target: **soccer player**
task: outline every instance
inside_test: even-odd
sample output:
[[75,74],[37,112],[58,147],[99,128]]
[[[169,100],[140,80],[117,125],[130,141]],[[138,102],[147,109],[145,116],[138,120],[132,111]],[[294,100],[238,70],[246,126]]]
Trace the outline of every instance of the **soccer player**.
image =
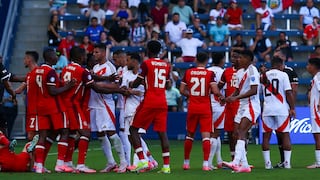
[[[225,113],[224,130],[228,133],[229,145],[230,153],[232,161],[234,158],[236,139],[237,133],[233,130],[238,128],[238,124],[234,122],[234,117],[235,117],[238,110],[239,104],[239,100],[237,100],[233,102],[226,102],[225,109],[227,109],[229,113]],[[232,66],[225,69],[221,77],[220,81],[218,85],[219,89],[225,88],[224,89],[225,93],[225,97],[228,97],[232,95],[232,94],[236,89],[237,76],[236,75],[238,67],[237,59],[239,58],[239,51],[232,51],[231,58],[231,62]]]
[[[237,76],[238,80],[236,84],[237,89],[232,95],[226,98],[226,102],[233,102],[239,99],[240,101],[239,109],[235,118],[235,122],[239,124],[237,141],[235,149],[235,156],[233,162],[224,162],[224,166],[225,165],[231,168],[236,172],[251,172],[251,168],[248,164],[245,147],[247,136],[246,138],[248,132],[253,124],[255,124],[258,117],[260,113],[260,102],[258,92],[258,85],[260,84],[258,71],[252,63],[254,58],[253,53],[249,50],[245,50],[240,52],[239,64],[239,68],[240,68],[237,72]],[[241,160],[241,166],[239,165]]]
[[[109,172],[116,168],[117,165],[113,157],[110,145],[109,138],[112,142],[119,156],[120,160],[120,165],[117,170],[118,173],[122,173],[126,171],[127,163],[126,161],[122,143],[120,138],[116,132],[115,123],[116,122],[115,115],[115,103],[113,99],[112,94],[106,94],[98,92],[95,90],[91,90],[89,105],[90,110],[91,130],[93,132],[98,132],[98,136],[101,141],[106,157],[107,155],[108,162],[107,166],[99,172]],[[94,52],[93,54],[98,63],[93,67],[93,71],[96,77],[102,79],[105,77],[109,77],[114,74],[116,74],[116,69],[112,63],[107,59],[109,54],[109,48],[107,48],[105,44],[97,44],[94,48]],[[102,82],[104,84],[114,84],[111,80]],[[110,78],[104,78],[107,79],[112,79]]]
[[198,125],[200,125],[200,130],[202,137],[203,161],[203,166],[202,170],[207,171],[213,170],[209,166],[208,160],[210,152],[210,134],[214,131],[212,123],[212,112],[210,98],[210,92],[213,92],[217,97],[220,102],[224,97],[220,92],[217,86],[216,79],[214,72],[210,71],[205,68],[208,61],[208,55],[203,52],[199,52],[196,57],[196,63],[197,67],[186,70],[184,77],[180,86],[180,93],[189,98],[188,110],[186,126],[187,126],[187,135],[185,140],[184,149],[184,160],[183,169],[186,170],[190,169],[190,155],[194,138],[195,132]]
[[137,88],[140,84],[145,83],[145,89],[144,100],[137,109],[133,122],[130,128],[130,132],[132,140],[132,144],[137,154],[140,161],[137,166],[133,171],[140,172],[148,167],[148,162],[144,156],[139,133],[138,132],[139,128],[148,129],[148,128],[152,122],[154,131],[158,132],[159,137],[161,142],[163,162],[163,168],[158,172],[163,173],[170,173],[170,158],[169,143],[166,131],[167,129],[167,105],[165,93],[165,87],[166,81],[168,81],[170,77],[170,65],[166,62],[157,57],[161,49],[161,44],[157,41],[148,41],[147,47],[147,51],[149,59],[145,60],[141,65],[141,72],[135,80],[131,83],[130,88]]
[[272,164],[270,158],[270,152],[269,143],[271,135],[273,130],[277,130],[277,133],[281,133],[281,137],[282,147],[284,150],[284,168],[290,169],[291,167],[290,161],[291,157],[291,145],[289,136],[290,122],[290,117],[295,117],[295,113],[293,95],[288,75],[284,72],[282,70],[284,66],[282,59],[274,57],[271,61],[271,69],[264,74],[262,74],[262,87],[264,99],[263,108],[262,118],[263,126],[263,136],[262,147],[263,155],[265,162],[265,169],[273,169]]
[[90,122],[85,115],[81,106],[81,102],[85,86],[89,86],[94,83],[90,72],[81,66],[83,64],[86,55],[85,50],[79,47],[73,47],[70,51],[70,57],[71,63],[63,68],[61,75],[63,83],[68,83],[72,79],[76,80],[75,86],[70,89],[66,92],[62,94],[67,110],[66,109],[67,115],[69,119],[69,127],[70,131],[68,141],[68,151],[67,155],[65,159],[65,164],[70,167],[73,167],[72,162],[72,156],[74,149],[76,133],[78,132],[79,136],[80,136],[78,146],[79,153],[78,154],[78,162],[76,168],[77,171],[85,173],[95,173],[96,171],[85,166],[85,160],[88,148],[90,137]]
[[24,147],[21,153],[17,154],[16,154],[11,150],[15,147],[13,147],[13,143],[10,143],[10,142],[3,133],[4,132],[0,131],[0,172],[25,172],[30,171],[32,166],[31,157],[31,153],[34,149],[38,141],[39,136],[37,135],[34,136],[32,141],[27,143]]
[[[213,169],[217,168],[213,166],[212,161],[215,155],[216,155],[217,165],[218,169],[222,167],[222,163],[223,161],[221,157],[221,149],[220,130],[224,128],[225,112],[225,105],[222,105],[218,97],[212,94],[211,97],[211,105],[213,114],[212,115],[213,124],[214,130],[211,134],[211,139],[210,137],[211,145],[209,159],[209,166],[212,170]],[[224,54],[222,53],[212,53],[212,62],[213,66],[208,68],[208,70],[213,71],[215,75],[217,83],[221,81],[221,77],[224,71],[223,68],[225,63]],[[220,90],[221,94],[224,94],[224,89]]]
[[[298,90],[298,83],[299,81],[297,73],[294,70],[294,69],[285,65],[285,66],[283,69],[284,72],[289,76],[289,80],[291,85],[294,101],[294,102],[296,101],[296,97]],[[281,161],[274,166],[274,168],[280,168],[284,167],[284,151],[282,145],[282,136],[281,138],[282,133],[278,133],[276,130],[277,139],[280,156]],[[274,57],[277,57],[283,60],[284,63],[286,60],[286,52],[283,51],[285,50],[279,49],[281,50],[276,50],[274,53]],[[290,140],[290,135],[289,137],[289,142]]]
[[320,59],[316,58],[312,58],[308,60],[307,69],[307,70],[313,77],[311,88],[309,101],[310,103],[311,123],[312,127],[312,131],[315,141],[315,156],[316,162],[313,164],[309,166],[306,167],[311,169],[316,168],[320,168],[320,125],[319,120],[320,122],[320,112],[319,114],[320,108],[320,100],[319,102],[320,94]]
[[69,124],[66,118],[65,107],[60,95],[74,86],[75,81],[72,80],[62,87],[55,71],[51,66],[57,63],[58,58],[55,51],[52,49],[47,49],[43,51],[43,56],[45,63],[37,68],[35,73],[36,77],[35,79],[37,86],[37,88],[34,93],[36,94],[37,98],[37,113],[38,117],[36,120],[36,131],[39,131],[39,140],[36,147],[35,152],[35,160],[36,164],[35,171],[37,173],[45,173],[44,164],[46,149],[45,145],[49,130],[58,130],[60,134],[60,138],[58,144],[58,155],[57,162],[55,168],[55,172],[71,172],[74,170],[64,165],[64,160],[67,152],[68,144],[67,142],[68,138],[68,126]]

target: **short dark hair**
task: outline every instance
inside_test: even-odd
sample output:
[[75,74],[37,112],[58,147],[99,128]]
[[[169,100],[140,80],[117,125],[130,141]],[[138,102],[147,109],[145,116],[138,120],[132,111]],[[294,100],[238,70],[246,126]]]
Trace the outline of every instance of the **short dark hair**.
[[27,51],[26,50],[25,55],[31,56],[35,62],[38,62],[39,56],[38,52],[36,51]]
[[272,67],[280,65],[283,65],[283,60],[281,58],[277,57],[273,57],[271,60],[271,65]]
[[137,53],[131,53],[130,55],[130,59],[137,60],[140,64],[141,62],[141,58],[139,54]]
[[80,62],[78,61],[82,58],[81,57],[85,55],[85,51],[84,49],[77,46],[75,46],[71,48],[70,53],[70,59],[71,61]]
[[201,63],[204,63],[209,60],[207,59],[209,58],[207,53],[205,52],[201,52],[197,53],[196,57],[197,61]]
[[161,48],[161,44],[160,42],[155,40],[152,40],[148,42],[147,47],[147,48],[150,53],[157,54],[160,52]]
[[316,66],[317,69],[320,69],[320,59],[318,58],[310,58],[308,61],[309,64]]
[[252,51],[248,50],[242,50],[244,51],[240,51],[240,54],[250,59],[250,61],[253,61],[254,60],[254,56]]
[[215,65],[219,65],[223,60],[225,56],[225,54],[221,52],[212,52],[212,64]]
[[256,32],[259,30],[263,31],[263,29],[259,27],[256,29]]
[[43,57],[45,61],[49,60],[49,57],[50,59],[52,55],[56,55],[56,53],[55,49],[49,47],[49,48],[44,49],[43,53]]
[[94,16],[94,17],[91,18],[90,21],[95,20],[99,21],[98,20],[98,18]]
[[175,12],[175,14],[174,12],[172,16],[178,15],[179,16],[181,15],[177,12]]
[[286,35],[286,32],[282,31],[281,32],[280,30],[279,35],[282,34]]
[[113,52],[114,55],[118,55],[124,52],[123,50],[119,49]]
[[97,43],[99,44],[95,44],[94,47],[95,48],[99,48],[100,50],[104,50],[105,52],[106,48],[106,44],[102,43]]

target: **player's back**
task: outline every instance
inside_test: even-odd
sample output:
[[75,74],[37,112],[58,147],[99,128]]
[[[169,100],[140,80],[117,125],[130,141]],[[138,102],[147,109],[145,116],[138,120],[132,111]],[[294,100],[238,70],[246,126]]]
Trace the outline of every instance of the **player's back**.
[[37,114],[37,94],[35,93],[38,87],[36,80],[36,69],[38,68],[34,68],[32,71],[28,72],[27,76],[26,77],[26,81],[27,93],[26,97],[27,105],[27,114],[30,115],[32,114],[33,115]]
[[183,79],[182,82],[186,84],[188,88],[189,92],[189,97],[188,112],[197,113],[211,113],[211,104],[210,97],[211,87],[211,83],[215,83],[215,76],[213,72],[206,69],[202,67],[195,67],[197,68],[192,68],[187,70]]
[[287,102],[286,99],[286,92],[287,90],[291,90],[291,87],[288,75],[286,73],[276,69],[272,69],[266,72],[266,76],[269,82],[268,84],[263,84],[264,106],[263,110],[264,110],[263,114],[266,115],[288,115],[288,111],[289,107]]
[[38,115],[44,115],[58,113],[62,104],[60,104],[58,99],[54,96],[50,95],[49,91],[48,86],[58,86],[58,78],[53,68],[48,65],[44,64],[42,65],[36,69],[36,79],[35,79],[37,86],[36,92],[38,100],[37,101],[37,105]]
[[167,108],[167,105],[165,93],[165,88],[166,80],[170,78],[170,65],[166,62],[157,58],[152,58],[147,60],[146,60],[142,63],[141,67],[142,71],[139,76],[145,79],[145,95],[143,103],[144,103],[144,107],[157,108]]
[[[219,82],[221,79],[222,75],[224,71],[221,67],[217,66],[213,66],[208,68],[206,68],[210,71],[214,72],[216,81]],[[219,98],[213,94],[211,94],[211,102],[213,106],[217,106],[216,105],[220,106]],[[224,94],[224,90],[222,89],[220,90],[221,94]]]

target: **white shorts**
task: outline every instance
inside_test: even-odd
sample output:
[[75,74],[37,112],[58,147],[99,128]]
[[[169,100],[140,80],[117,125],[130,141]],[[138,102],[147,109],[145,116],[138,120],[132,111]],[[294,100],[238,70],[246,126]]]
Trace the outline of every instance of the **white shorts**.
[[311,117],[311,123],[312,129],[312,133],[320,133],[320,123],[319,122],[317,123],[314,117]]
[[263,128],[263,132],[271,132],[273,130],[277,130],[279,132],[289,132],[290,128],[290,117],[288,116],[263,116],[262,118]]
[[105,109],[90,109],[91,130],[93,132],[113,131],[115,131],[116,130],[115,125],[115,120],[116,119],[112,120],[112,116],[114,117],[114,111],[113,113],[112,111],[113,115],[108,114],[110,113]]
[[225,114],[225,110],[224,106],[220,107],[212,107],[213,115],[212,113],[213,125],[216,130],[217,129],[223,129],[224,127]]
[[235,28],[242,28],[242,25],[240,24],[227,24],[228,28],[234,29]]
[[[245,104],[247,105],[240,105],[240,106],[235,117],[234,122],[240,124],[242,118],[244,118],[244,117],[248,119],[253,123],[251,124],[255,124],[257,119],[260,114],[260,106],[257,107],[253,106],[249,106],[249,104]],[[228,113],[227,110],[226,113]],[[253,113],[250,113],[251,112]]]
[[[129,129],[133,121],[134,117],[135,116],[128,116],[124,118],[124,125],[125,125],[124,129],[124,133],[128,135],[130,135],[130,133]],[[146,130],[142,128],[139,128],[138,133],[141,134],[145,134],[146,132]]]
[[125,127],[125,123],[124,112],[125,114],[124,108],[120,108],[122,109],[118,109],[120,110],[119,119],[119,127],[120,129],[124,129]]

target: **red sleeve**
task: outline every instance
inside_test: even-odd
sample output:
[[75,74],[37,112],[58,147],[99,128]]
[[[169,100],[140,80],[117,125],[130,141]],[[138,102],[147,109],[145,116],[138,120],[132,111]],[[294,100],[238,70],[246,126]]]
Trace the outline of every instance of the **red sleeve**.
[[47,75],[47,77],[46,82],[47,80],[46,84],[49,85],[56,85],[58,80],[57,74],[56,74],[55,70],[52,69],[52,71],[51,69]]
[[141,73],[138,75],[143,78],[147,75],[148,71],[147,65],[145,61],[141,64],[140,69],[141,69]]
[[94,82],[91,75],[89,71],[85,70],[84,69],[82,76],[82,80],[86,86],[87,85],[90,84]]

